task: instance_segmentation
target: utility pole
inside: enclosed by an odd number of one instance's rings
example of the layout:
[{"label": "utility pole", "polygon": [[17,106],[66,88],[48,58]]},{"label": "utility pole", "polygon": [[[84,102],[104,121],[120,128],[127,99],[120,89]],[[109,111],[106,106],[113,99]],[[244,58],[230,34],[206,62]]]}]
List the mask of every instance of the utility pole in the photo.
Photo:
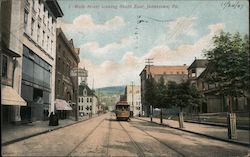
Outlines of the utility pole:
[{"label": "utility pole", "polygon": [[132,114],[132,118],[134,115],[134,105],[133,100],[134,102],[134,97],[133,84],[133,80],[132,82],[132,109],[133,113]]},{"label": "utility pole", "polygon": [[75,120],[78,121],[78,111],[79,113],[78,108],[79,108],[78,105],[79,99],[78,101],[79,97],[79,90],[78,77],[78,69],[79,71],[78,67],[78,63],[77,65],[77,92],[76,90],[77,95],[76,106],[76,111]]}]

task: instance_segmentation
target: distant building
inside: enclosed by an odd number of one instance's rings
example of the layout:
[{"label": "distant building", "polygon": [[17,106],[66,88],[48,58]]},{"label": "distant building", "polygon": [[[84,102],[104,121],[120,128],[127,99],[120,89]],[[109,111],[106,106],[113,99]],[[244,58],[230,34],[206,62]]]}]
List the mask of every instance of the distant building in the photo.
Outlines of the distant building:
[{"label": "distant building", "polygon": [[133,116],[138,116],[142,114],[141,99],[141,94],[140,90],[141,90],[139,85],[127,85],[125,88],[125,97],[127,102],[130,106],[130,111],[134,112],[133,113]]},{"label": "distant building", "polygon": [[[58,111],[59,116],[59,118],[66,118],[69,116],[74,116],[75,114],[74,110],[77,99],[77,93],[78,79],[79,78],[70,76],[70,71],[75,68],[77,68],[80,61],[79,57],[79,53],[80,49],[74,47],[73,39],[69,40],[66,37],[63,32],[61,28],[57,28],[56,31],[57,31],[56,36],[57,36],[56,51],[56,64],[55,95],[55,99],[59,99],[64,100],[74,109],[70,111],[64,110],[62,110]],[[57,105],[59,105],[60,104],[56,104],[56,109],[58,110]],[[70,108],[65,107],[64,109],[68,109]],[[63,109],[61,106],[60,109]],[[60,102],[62,101],[57,101]]]},{"label": "distant building", "polygon": [[145,66],[141,73],[140,72],[141,84],[141,97],[142,109],[143,115],[147,115],[148,116],[150,112],[149,108],[151,107],[149,106],[148,106],[145,100],[145,87],[146,79],[148,79],[150,75],[151,74],[153,78],[157,81],[159,81],[160,78],[163,77],[165,82],[174,81],[177,83],[180,83],[188,79],[188,73],[187,69],[189,67],[185,65],[185,64],[181,66]]},{"label": "distant building", "polygon": [[83,116],[97,114],[102,108],[98,98],[95,94],[93,90],[91,90],[85,82],[82,82],[79,86],[79,91],[78,104],[79,116]]}]

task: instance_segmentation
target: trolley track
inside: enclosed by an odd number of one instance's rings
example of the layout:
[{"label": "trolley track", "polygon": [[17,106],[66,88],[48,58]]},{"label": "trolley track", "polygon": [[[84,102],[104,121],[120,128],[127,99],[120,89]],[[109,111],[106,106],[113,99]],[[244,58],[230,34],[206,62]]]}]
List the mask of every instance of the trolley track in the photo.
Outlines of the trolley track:
[{"label": "trolley track", "polygon": [[85,136],[72,150],[65,156],[70,156],[79,146],[89,138],[89,136],[93,134],[94,132],[106,119],[101,120],[93,129],[92,129],[88,132],[87,136]]},{"label": "trolley track", "polygon": [[110,137],[112,128],[111,127],[111,118],[110,116],[108,129],[107,138],[107,143],[106,156],[109,156],[109,152],[110,142]]},{"label": "trolley track", "polygon": [[141,145],[138,145],[136,141],[132,138],[128,131],[127,131],[121,123],[119,120],[119,125],[121,126],[124,131],[128,136],[130,140],[134,145],[137,149],[138,153],[139,153],[138,156],[142,157],[146,157],[145,156],[143,149],[139,146]]},{"label": "trolley track", "polygon": [[163,145],[167,147],[177,153],[184,157],[185,157],[185,154],[184,154],[180,151],[176,149],[168,144],[160,140],[146,131],[138,127],[133,125],[133,127],[134,127],[143,132],[150,137],[154,139]]}]

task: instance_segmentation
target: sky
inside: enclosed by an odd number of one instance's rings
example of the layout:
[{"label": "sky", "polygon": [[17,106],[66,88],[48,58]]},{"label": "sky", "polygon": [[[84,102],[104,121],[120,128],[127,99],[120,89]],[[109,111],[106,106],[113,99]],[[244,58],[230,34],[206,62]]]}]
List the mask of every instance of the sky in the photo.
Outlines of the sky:
[{"label": "sky", "polygon": [[79,66],[88,70],[88,83],[90,87],[97,88],[111,86],[135,84],[140,84],[140,73],[145,66],[145,59],[149,58],[153,58],[153,65],[181,65],[185,64],[189,65],[193,62],[195,58],[200,59],[204,58],[204,50],[210,50],[213,46],[212,38],[221,31],[233,33],[238,32],[243,35],[249,34],[248,0],[221,1],[191,0],[188,1],[148,0],[58,0],[60,6],[64,14],[64,16],[58,20],[58,27],[61,27],[68,39],[73,39],[75,47],[80,47],[80,62]]}]

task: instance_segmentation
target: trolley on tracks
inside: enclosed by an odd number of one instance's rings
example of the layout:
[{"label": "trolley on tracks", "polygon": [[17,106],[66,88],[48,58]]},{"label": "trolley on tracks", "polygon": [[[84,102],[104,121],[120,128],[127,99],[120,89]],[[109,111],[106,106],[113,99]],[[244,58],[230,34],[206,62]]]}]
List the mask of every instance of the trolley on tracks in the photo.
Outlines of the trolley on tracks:
[{"label": "trolley on tracks", "polygon": [[121,101],[117,103],[115,107],[116,119],[119,120],[129,120],[130,112],[130,105],[125,101]]}]

